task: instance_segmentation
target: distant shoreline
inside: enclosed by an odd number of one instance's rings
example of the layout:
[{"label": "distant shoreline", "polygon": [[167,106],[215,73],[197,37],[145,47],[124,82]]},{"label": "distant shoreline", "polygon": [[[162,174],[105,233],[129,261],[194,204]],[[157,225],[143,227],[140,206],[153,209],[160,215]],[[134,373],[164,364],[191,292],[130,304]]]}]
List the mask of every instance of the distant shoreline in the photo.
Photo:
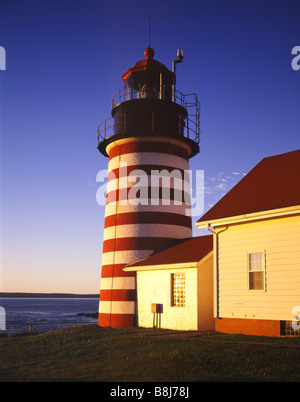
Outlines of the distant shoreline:
[{"label": "distant shoreline", "polygon": [[0,292],[0,298],[95,298],[99,299],[99,294],[83,294],[61,293],[39,293],[7,292]]}]

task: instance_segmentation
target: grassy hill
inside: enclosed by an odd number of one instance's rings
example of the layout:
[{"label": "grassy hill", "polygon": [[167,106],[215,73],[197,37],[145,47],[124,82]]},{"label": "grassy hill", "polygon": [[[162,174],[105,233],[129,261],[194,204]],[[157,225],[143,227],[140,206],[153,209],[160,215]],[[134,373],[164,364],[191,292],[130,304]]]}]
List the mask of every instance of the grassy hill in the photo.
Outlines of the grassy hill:
[{"label": "grassy hill", "polygon": [[102,328],[94,325],[69,328],[36,335],[17,337],[0,337],[0,381],[59,381],[146,382],[235,381],[300,381],[300,338],[264,338],[218,334],[181,333],[173,331],[141,328],[125,329]]}]

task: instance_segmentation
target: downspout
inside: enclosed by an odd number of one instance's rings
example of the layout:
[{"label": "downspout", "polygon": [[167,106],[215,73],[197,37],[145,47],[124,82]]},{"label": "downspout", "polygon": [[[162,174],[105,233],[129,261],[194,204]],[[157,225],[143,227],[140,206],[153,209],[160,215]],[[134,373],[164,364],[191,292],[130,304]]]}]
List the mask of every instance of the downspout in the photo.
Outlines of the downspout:
[{"label": "downspout", "polygon": [[212,233],[213,235],[213,251],[214,249],[213,258],[213,300],[214,318],[219,318],[219,310],[218,279],[218,233],[209,227],[209,223],[207,223],[206,229]]},{"label": "downspout", "polygon": [[213,286],[214,308],[214,318],[220,318],[219,315],[219,271],[218,254],[219,256],[218,246],[219,240],[218,235],[222,232],[228,229],[227,225],[222,231],[217,232],[212,228],[210,228],[210,224],[208,222],[205,228],[213,234],[213,251],[214,249],[213,258]]}]

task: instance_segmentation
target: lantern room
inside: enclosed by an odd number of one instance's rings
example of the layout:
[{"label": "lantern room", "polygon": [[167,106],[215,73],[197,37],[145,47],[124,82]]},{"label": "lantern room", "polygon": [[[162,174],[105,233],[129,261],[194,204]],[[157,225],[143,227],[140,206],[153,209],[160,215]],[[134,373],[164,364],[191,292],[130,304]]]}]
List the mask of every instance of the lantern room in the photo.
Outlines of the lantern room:
[{"label": "lantern room", "polygon": [[191,148],[191,157],[199,153],[200,129],[200,106],[196,93],[185,95],[175,89],[176,79],[175,72],[176,64],[181,62],[183,58],[182,50],[178,49],[177,58],[172,63],[172,71],[160,62],[154,59],[154,51],[149,45],[144,52],[145,59],[138,61],[122,75],[124,87],[115,93],[112,99],[112,106],[111,117],[103,121],[98,127],[98,149],[104,156],[108,156],[107,147],[110,143],[120,138],[139,137],[149,136],[154,137],[160,136],[177,138],[187,143]]},{"label": "lantern room", "polygon": [[165,65],[154,59],[155,51],[149,47],[144,51],[145,59],[138,62],[131,68],[128,69],[122,76],[127,92],[135,91],[138,93],[140,98],[154,98],[167,100],[171,101],[172,95],[172,90],[175,83],[175,74],[169,70]]}]

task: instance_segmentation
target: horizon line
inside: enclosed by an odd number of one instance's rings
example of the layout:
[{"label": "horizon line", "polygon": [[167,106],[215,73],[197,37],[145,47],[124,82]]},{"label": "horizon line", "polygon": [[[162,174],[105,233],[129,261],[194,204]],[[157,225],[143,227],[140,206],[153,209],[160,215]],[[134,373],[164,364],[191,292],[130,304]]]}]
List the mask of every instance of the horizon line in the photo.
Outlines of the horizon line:
[{"label": "horizon line", "polygon": [[3,297],[50,297],[48,296],[55,297],[65,297],[63,298],[72,297],[80,297],[99,298],[99,293],[70,293],[64,292],[66,293],[60,292],[0,292],[0,298]]}]

